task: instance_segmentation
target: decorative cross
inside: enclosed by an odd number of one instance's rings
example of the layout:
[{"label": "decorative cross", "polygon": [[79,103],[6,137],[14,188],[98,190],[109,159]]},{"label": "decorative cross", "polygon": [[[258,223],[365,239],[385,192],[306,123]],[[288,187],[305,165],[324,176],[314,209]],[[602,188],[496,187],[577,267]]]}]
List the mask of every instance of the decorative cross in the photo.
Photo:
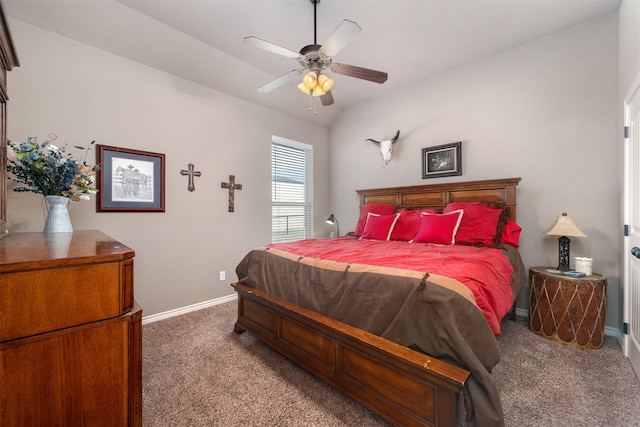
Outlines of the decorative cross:
[{"label": "decorative cross", "polygon": [[221,188],[228,188],[229,193],[228,208],[228,212],[234,212],[234,196],[235,190],[242,190],[242,184],[235,184],[235,175],[229,175],[229,183],[221,182]]},{"label": "decorative cross", "polygon": [[194,176],[196,177],[200,177],[202,172],[198,171],[194,171],[194,166],[191,162],[188,165],[188,170],[182,170],[180,171],[181,175],[186,176],[188,175],[188,190],[192,192],[195,190],[194,180]]}]

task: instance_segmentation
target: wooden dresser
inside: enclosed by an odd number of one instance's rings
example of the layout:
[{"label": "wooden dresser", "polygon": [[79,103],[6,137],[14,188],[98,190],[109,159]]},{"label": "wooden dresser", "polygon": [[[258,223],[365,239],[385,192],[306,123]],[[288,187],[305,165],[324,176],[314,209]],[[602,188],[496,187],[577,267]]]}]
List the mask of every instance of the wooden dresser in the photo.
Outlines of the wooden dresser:
[{"label": "wooden dresser", "polygon": [[0,426],[141,426],[142,422],[142,348],[141,309],[134,300],[134,251],[99,231],[75,231],[71,233],[44,234],[40,233],[14,233],[0,240]]}]

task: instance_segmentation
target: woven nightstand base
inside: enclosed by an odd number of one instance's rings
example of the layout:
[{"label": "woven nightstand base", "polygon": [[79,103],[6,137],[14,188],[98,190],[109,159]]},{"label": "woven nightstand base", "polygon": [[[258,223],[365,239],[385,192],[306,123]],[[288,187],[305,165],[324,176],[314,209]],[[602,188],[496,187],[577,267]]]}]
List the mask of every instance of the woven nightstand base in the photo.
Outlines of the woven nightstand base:
[{"label": "woven nightstand base", "polygon": [[546,338],[575,347],[593,349],[603,346],[606,315],[606,278],[599,275],[594,275],[576,279],[557,274],[547,273],[543,268],[531,268],[530,273],[531,290],[530,299],[530,329],[535,333]]}]

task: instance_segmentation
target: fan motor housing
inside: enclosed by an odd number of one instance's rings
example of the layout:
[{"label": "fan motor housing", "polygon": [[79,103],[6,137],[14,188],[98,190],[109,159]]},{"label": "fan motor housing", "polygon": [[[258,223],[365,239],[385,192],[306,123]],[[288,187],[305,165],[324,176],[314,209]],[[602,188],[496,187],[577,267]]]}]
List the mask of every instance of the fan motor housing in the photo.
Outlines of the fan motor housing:
[{"label": "fan motor housing", "polygon": [[319,72],[322,68],[330,66],[332,61],[331,58],[325,55],[320,51],[321,45],[314,44],[303,47],[300,51],[301,56],[299,59],[299,63],[304,67],[308,67],[312,71]]}]

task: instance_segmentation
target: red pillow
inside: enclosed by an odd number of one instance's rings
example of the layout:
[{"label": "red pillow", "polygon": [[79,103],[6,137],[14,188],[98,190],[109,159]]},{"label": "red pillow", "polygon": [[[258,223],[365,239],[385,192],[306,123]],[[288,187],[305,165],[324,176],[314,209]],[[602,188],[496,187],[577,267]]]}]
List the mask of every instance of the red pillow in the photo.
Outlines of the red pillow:
[{"label": "red pillow", "polygon": [[498,234],[498,225],[503,209],[497,209],[478,202],[454,202],[447,205],[443,211],[445,213],[460,209],[464,210],[464,215],[457,233],[456,238],[456,243],[474,244],[480,244],[486,246],[496,245],[499,241],[500,237]]},{"label": "red pillow", "polygon": [[369,212],[374,213],[380,215],[392,215],[395,211],[395,205],[385,204],[364,204],[360,210],[360,214],[355,231],[353,233],[354,236],[358,237],[362,235],[367,219],[367,215]]},{"label": "red pillow", "polygon": [[456,234],[462,221],[464,210],[457,210],[442,214],[435,214],[423,213],[420,228],[412,243],[430,243],[444,245],[452,245],[456,243]]},{"label": "red pillow", "polygon": [[433,214],[438,214],[439,212],[433,209],[413,210],[409,210],[404,208],[399,211],[400,215],[392,231],[391,240],[397,240],[410,241],[415,237],[420,227],[422,217],[421,216],[422,212]]},{"label": "red pillow", "polygon": [[517,248],[519,247],[519,237],[522,229],[517,223],[510,219],[508,219],[506,223],[503,225],[501,238],[499,242],[509,244]]},{"label": "red pillow", "polygon": [[368,216],[361,239],[382,240],[389,240],[394,226],[400,214],[386,215],[378,215],[373,213],[369,213]]}]

